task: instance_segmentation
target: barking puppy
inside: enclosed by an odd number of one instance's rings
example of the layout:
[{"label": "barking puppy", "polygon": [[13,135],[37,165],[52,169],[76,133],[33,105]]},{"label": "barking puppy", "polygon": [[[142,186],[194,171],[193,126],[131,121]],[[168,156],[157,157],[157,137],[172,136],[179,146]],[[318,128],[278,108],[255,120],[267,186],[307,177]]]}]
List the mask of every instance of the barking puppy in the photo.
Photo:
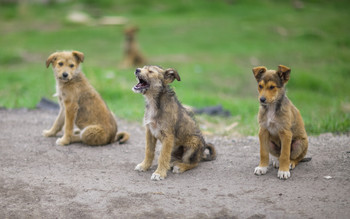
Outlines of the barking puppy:
[{"label": "barking puppy", "polygon": [[[185,109],[180,103],[177,98],[174,91],[170,88],[169,84],[175,80],[180,81],[180,77],[176,70],[170,68],[165,70],[157,66],[145,66],[142,68],[137,68],[135,72],[138,84],[133,87],[133,91],[144,95],[146,103],[146,108],[144,118],[144,124],[146,127],[146,141],[145,158],[142,163],[138,164],[135,169],[138,171],[147,171],[150,167],[154,158],[156,143],[158,139],[162,143],[162,147],[158,162],[158,167],[151,177],[151,180],[163,180],[167,175],[167,171],[172,167],[174,173],[181,173],[192,168],[196,167],[201,160],[213,160],[216,156],[216,152],[214,146],[206,143],[197,125],[190,112]],[[206,148],[209,150],[209,154],[205,153]]]},{"label": "barking puppy", "polygon": [[[43,135],[47,137],[55,136],[64,127],[64,134],[62,138],[57,139],[56,145],[67,145],[76,142],[82,142],[89,145],[103,145],[108,144],[116,140],[123,144],[130,136],[126,133],[121,133],[117,134],[117,127],[116,120],[99,94],[89,83],[87,79],[80,69],[80,63],[84,61],[84,54],[77,51],[66,51],[62,52],[56,52],[50,55],[45,63],[47,67],[52,64],[56,80],[56,91],[59,101],[60,111],[53,125],[50,130],[44,130]],[[80,130],[72,132],[75,124]]]},{"label": "barking puppy", "polygon": [[138,45],[135,36],[138,31],[138,27],[133,27],[124,30],[125,37],[124,54],[124,58],[122,63],[122,67],[125,68],[136,66],[145,65],[146,61],[142,54],[140,53]]},{"label": "barking puppy", "polygon": [[279,168],[277,176],[281,179],[288,179],[290,176],[290,169],[293,169],[303,159],[307,152],[308,146],[308,140],[303,121],[301,116],[298,110],[287,97],[285,91],[285,86],[290,77],[291,69],[280,64],[277,71],[272,70],[268,70],[264,67],[257,67],[253,68],[253,72],[258,84],[260,107],[258,117],[260,128],[259,132],[260,150],[260,162],[258,167],[256,167],[254,173],[258,175],[266,174],[269,161],[269,153],[278,158],[279,158],[279,162],[274,162],[273,166]]}]

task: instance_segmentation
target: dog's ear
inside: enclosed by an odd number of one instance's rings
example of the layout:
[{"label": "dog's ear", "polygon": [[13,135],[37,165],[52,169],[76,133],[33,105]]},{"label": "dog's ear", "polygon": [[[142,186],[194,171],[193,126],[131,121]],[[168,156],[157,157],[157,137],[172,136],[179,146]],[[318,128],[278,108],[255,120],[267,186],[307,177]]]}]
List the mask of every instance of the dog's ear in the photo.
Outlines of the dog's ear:
[{"label": "dog's ear", "polygon": [[180,81],[180,77],[178,73],[175,69],[169,68],[170,69],[166,69],[164,75],[165,83],[168,84],[172,82],[176,79],[178,81]]},{"label": "dog's ear", "polygon": [[46,67],[48,68],[52,62],[54,62],[57,58],[57,52],[54,53],[53,53],[47,58],[46,63]]},{"label": "dog's ear", "polygon": [[267,71],[266,67],[262,66],[258,66],[260,67],[256,67],[252,69],[254,76],[258,82],[259,82],[259,81],[264,73]]},{"label": "dog's ear", "polygon": [[290,77],[290,75],[291,69],[285,66],[281,65],[279,65],[278,68],[277,73],[282,80],[283,84],[287,83]]},{"label": "dog's ear", "polygon": [[73,51],[72,53],[74,57],[77,57],[75,58],[79,61],[77,62],[83,62],[84,60],[84,54],[81,52],[77,51]]}]

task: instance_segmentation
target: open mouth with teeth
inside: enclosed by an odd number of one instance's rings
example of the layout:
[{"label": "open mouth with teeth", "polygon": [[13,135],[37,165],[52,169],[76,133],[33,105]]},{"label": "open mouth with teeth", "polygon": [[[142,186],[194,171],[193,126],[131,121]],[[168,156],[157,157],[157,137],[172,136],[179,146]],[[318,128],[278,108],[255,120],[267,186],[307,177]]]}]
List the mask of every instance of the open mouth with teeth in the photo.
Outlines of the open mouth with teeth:
[{"label": "open mouth with teeth", "polygon": [[134,86],[133,89],[136,91],[143,91],[147,90],[150,86],[151,85],[146,82],[146,81],[139,77],[137,77],[139,82],[139,83]]}]

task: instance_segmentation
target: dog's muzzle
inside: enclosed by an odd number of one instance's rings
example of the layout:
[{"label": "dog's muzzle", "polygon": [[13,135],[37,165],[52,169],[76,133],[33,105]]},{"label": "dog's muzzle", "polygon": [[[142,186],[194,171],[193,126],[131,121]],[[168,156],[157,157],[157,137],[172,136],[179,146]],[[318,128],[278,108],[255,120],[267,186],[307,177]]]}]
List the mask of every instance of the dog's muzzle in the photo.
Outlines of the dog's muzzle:
[{"label": "dog's muzzle", "polygon": [[137,71],[138,69],[135,72],[136,78],[138,79],[138,83],[133,87],[133,91],[137,93],[144,93],[150,86],[150,84],[139,76],[139,72]]},{"label": "dog's muzzle", "polygon": [[68,81],[69,79],[69,74],[67,72],[63,72],[59,77],[60,80],[63,81]]},{"label": "dog's muzzle", "polygon": [[266,98],[265,97],[261,97],[260,100],[261,103],[266,103]]}]

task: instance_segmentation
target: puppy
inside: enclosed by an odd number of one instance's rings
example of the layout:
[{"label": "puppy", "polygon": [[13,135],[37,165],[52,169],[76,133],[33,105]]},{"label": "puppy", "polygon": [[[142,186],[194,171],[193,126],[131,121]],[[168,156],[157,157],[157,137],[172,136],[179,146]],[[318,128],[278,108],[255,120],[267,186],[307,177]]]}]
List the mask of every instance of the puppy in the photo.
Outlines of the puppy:
[{"label": "puppy", "polygon": [[[59,99],[60,111],[51,129],[43,131],[43,135],[47,137],[55,136],[64,127],[64,134],[62,138],[57,139],[56,145],[67,145],[76,142],[82,142],[88,145],[104,145],[118,140],[121,144],[128,140],[129,134],[124,132],[117,134],[117,127],[116,120],[99,94],[89,83],[87,79],[80,69],[80,65],[84,60],[84,54],[77,51],[65,51],[63,52],[56,52],[50,55],[46,62],[47,69],[51,63],[52,65],[56,80],[56,91]],[[72,132],[75,124],[80,130]]]},{"label": "puppy", "polygon": [[260,150],[260,162],[258,167],[256,167],[254,173],[258,175],[266,174],[269,161],[269,153],[278,158],[279,158],[279,163],[275,162],[273,166],[279,168],[277,176],[281,179],[288,179],[290,176],[290,169],[294,169],[297,164],[303,159],[307,152],[308,146],[308,139],[302,118],[298,110],[286,96],[285,86],[290,77],[291,69],[280,64],[277,71],[272,70],[268,70],[264,67],[257,67],[253,68],[253,72],[258,84],[260,107],[258,117],[260,128],[259,132]]},{"label": "puppy", "polygon": [[136,27],[132,27],[124,30],[125,37],[124,54],[124,58],[122,63],[122,67],[125,68],[136,66],[145,65],[146,61],[144,57],[139,50],[139,48],[135,36],[139,29]]},{"label": "puppy", "polygon": [[[157,66],[145,66],[142,68],[137,68],[135,72],[138,83],[133,88],[133,92],[143,94],[145,98],[146,104],[144,119],[144,124],[146,127],[146,141],[145,158],[142,163],[138,164],[135,169],[138,171],[147,171],[150,167],[154,158],[156,143],[158,139],[162,143],[162,147],[158,162],[158,167],[151,177],[151,180],[161,180],[165,178],[169,169],[173,166],[173,173],[181,173],[192,168],[196,167],[201,160],[213,160],[216,156],[216,151],[213,145],[206,143],[190,111],[186,110],[177,99],[174,91],[170,88],[169,84],[175,80],[180,81],[180,77],[176,70],[170,68],[165,70]],[[207,149],[209,150],[209,155],[204,151]]]}]

